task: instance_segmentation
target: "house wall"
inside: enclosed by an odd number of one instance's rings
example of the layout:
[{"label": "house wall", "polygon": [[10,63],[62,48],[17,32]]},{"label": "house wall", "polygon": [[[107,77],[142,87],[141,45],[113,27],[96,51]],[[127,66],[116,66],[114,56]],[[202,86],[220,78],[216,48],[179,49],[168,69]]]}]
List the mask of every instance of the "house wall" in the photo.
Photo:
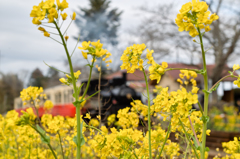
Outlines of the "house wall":
[{"label": "house wall", "polygon": [[162,86],[163,88],[168,87],[169,87],[169,92],[173,91],[177,91],[179,88],[179,83],[175,81],[172,77],[167,74],[164,74],[161,79],[158,85]]}]

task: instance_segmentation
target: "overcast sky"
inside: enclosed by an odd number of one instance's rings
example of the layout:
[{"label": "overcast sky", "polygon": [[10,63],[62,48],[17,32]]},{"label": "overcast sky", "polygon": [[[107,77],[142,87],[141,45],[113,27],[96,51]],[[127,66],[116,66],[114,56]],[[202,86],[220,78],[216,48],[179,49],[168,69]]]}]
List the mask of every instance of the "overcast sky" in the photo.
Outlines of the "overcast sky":
[{"label": "overcast sky", "polygon": [[[55,42],[49,38],[44,37],[42,33],[37,30],[37,26],[32,24],[32,18],[29,16],[33,6],[39,4],[40,0],[0,0],[0,17],[1,21],[0,26],[0,50],[1,54],[0,59],[0,71],[4,73],[12,72],[13,73],[18,73],[23,70],[27,70],[30,72],[38,67],[46,74],[48,67],[42,62],[44,61],[48,64],[64,70],[65,71],[64,67],[63,62],[66,58],[64,50],[61,45]],[[139,12],[136,8],[142,5],[147,5],[152,6],[156,5],[160,3],[164,3],[167,1],[153,0],[113,0],[111,4],[111,8],[118,8],[124,12],[121,16],[121,26],[119,30],[119,35],[123,35],[128,29],[136,27],[141,21],[144,15],[139,14]],[[78,6],[88,7],[88,0],[68,0],[69,4],[69,9],[65,10],[69,15],[73,13],[72,12],[77,10]],[[68,43],[68,47],[70,51],[75,47],[76,41],[71,37],[77,34],[78,30],[73,22],[67,33],[70,37]],[[178,3],[184,4],[187,0],[180,0]],[[120,39],[120,43],[126,41],[123,36]],[[78,48],[74,54],[81,54]],[[67,23],[64,24],[67,26]]]}]

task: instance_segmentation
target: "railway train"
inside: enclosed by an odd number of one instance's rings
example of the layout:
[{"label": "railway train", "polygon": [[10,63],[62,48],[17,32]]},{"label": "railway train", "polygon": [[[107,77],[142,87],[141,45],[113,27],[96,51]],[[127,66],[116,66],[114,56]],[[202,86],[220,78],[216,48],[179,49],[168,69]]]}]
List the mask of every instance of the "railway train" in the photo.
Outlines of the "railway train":
[{"label": "railway train", "polygon": [[[101,112],[102,118],[111,114],[117,114],[118,110],[129,106],[133,99],[136,100],[136,99],[141,100],[141,93],[137,92],[126,84],[126,73],[123,73],[123,76],[109,80],[102,78],[101,81],[101,89],[100,93],[101,103]],[[63,85],[60,85],[45,89],[44,92],[49,100],[53,101],[54,107],[48,112],[54,116],[59,115],[65,116],[74,117],[76,113],[76,110],[72,103],[74,100],[72,96],[73,92],[72,88],[68,86]],[[98,94],[96,94],[87,101],[85,105],[81,110],[81,113],[84,114],[88,112],[93,116],[98,115],[99,111]],[[89,82],[91,83],[87,92],[87,96],[93,95],[98,89],[99,79],[94,79]],[[26,110],[27,108],[22,106],[22,102],[20,96],[14,100],[14,109],[21,114],[21,110]],[[82,81],[76,84],[80,86],[81,83],[85,83],[80,93],[80,97],[82,95],[86,85],[87,81]],[[41,105],[38,109],[39,114],[40,118],[45,112],[45,111]]]}]

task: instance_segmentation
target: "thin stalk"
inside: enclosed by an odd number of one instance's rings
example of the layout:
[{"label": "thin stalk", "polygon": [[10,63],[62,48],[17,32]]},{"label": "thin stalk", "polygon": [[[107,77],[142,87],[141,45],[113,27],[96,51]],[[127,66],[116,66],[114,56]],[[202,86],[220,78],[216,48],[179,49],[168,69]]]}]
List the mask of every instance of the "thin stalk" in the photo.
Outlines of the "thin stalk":
[{"label": "thin stalk", "polygon": [[29,144],[29,152],[28,159],[30,159],[31,153],[31,144]]},{"label": "thin stalk", "polygon": [[[199,28],[197,28],[199,35],[201,48],[202,54],[203,65],[204,75],[203,73],[204,81],[204,91],[205,89],[204,96],[204,110],[203,117],[207,117],[208,113],[208,103],[209,93],[205,91],[209,90],[208,89],[208,79],[207,72],[206,61],[204,48],[203,43],[202,36],[201,32]],[[201,155],[201,159],[205,159],[205,154],[206,138],[207,122],[206,120],[203,120],[203,124],[202,139]]]},{"label": "thin stalk", "polygon": [[160,159],[162,153],[165,145],[168,138],[168,136],[171,131],[171,118],[170,120],[170,124],[169,122],[167,134],[165,137],[165,139],[159,154],[158,159]]},{"label": "thin stalk", "polygon": [[198,100],[198,105],[200,110],[203,116],[203,111],[202,106]]},{"label": "thin stalk", "polygon": [[137,159],[138,159],[138,157],[135,152],[131,147],[132,146],[129,147],[132,152],[133,150],[134,157]]},{"label": "thin stalk", "polygon": [[[54,22],[56,29],[57,29],[62,41],[67,57],[70,69],[70,72],[72,80],[73,87],[74,91],[74,95],[75,101],[78,101],[78,97],[80,95],[76,92],[79,92],[77,91],[76,80],[74,76],[73,68],[71,58],[68,51],[67,46],[64,39],[63,35],[60,30],[56,22],[54,20],[53,24]],[[81,122],[80,113],[80,104],[76,105],[77,121],[77,143],[80,143],[81,139],[81,133],[82,131],[80,126]],[[77,159],[80,159],[81,153],[81,148],[80,144],[77,144]]]},{"label": "thin stalk", "polygon": [[49,33],[55,35],[59,35],[59,34],[47,31]]},{"label": "thin stalk", "polygon": [[150,110],[151,112],[150,107],[150,97],[148,84],[148,80],[144,69],[141,71],[143,71],[146,85],[147,92],[148,98],[148,127],[149,141],[149,158],[152,159],[152,155],[151,144],[151,121]]},{"label": "thin stalk", "polygon": [[74,53],[78,43],[80,38],[80,34],[77,41],[77,42],[73,51],[71,55],[71,58]]},{"label": "thin stalk", "polygon": [[[40,136],[46,140],[48,140],[44,137],[46,136],[44,135],[34,126],[30,124],[28,125],[31,127],[40,134]],[[51,145],[49,144],[51,143],[47,143],[48,146],[52,152],[53,155],[55,159],[57,159],[57,157]]]},{"label": "thin stalk", "polygon": [[[40,25],[47,27],[56,29],[55,28],[55,27],[50,26],[42,24]],[[49,23],[48,22],[48,24],[49,24]]]},{"label": "thin stalk", "polygon": [[188,116],[192,130],[193,133],[195,138],[198,145],[199,147],[200,145],[200,144],[198,139],[194,128],[192,122],[190,118],[190,116]]},{"label": "thin stalk", "polygon": [[60,145],[63,158],[64,159],[65,159],[64,154],[63,147],[62,146],[62,142],[61,138],[60,133],[61,132],[57,131],[60,141]]},{"label": "thin stalk", "polygon": [[63,34],[64,36],[70,26],[73,20],[71,20],[71,21],[67,28]]},{"label": "thin stalk", "polygon": [[62,45],[64,45],[62,43],[51,37],[48,37],[55,41]]},{"label": "thin stalk", "polygon": [[33,100],[33,106],[35,109],[37,116],[38,122],[39,120],[39,125],[41,125],[42,127],[41,122],[39,115],[38,108],[35,106],[35,102]]},{"label": "thin stalk", "polygon": [[165,70],[165,71],[178,70],[184,70],[193,71],[199,74],[201,74],[201,70],[195,69],[181,68],[168,68],[166,69]]},{"label": "thin stalk", "polygon": [[82,97],[82,100],[84,98],[86,94],[89,87],[91,78],[93,65],[95,60],[95,57],[93,57],[92,64],[90,66],[90,72],[87,85]]},{"label": "thin stalk", "polygon": [[99,123],[99,129],[101,126],[101,103],[100,96],[101,86],[101,82],[102,68],[101,70],[102,66],[102,57],[100,63],[99,79],[98,89],[99,93],[98,94],[98,98],[99,112],[99,116],[100,116],[99,121],[100,125]]},{"label": "thin stalk", "polygon": [[190,142],[186,141],[187,142],[187,146],[186,151],[184,157],[184,159],[186,159],[187,153],[187,151],[189,147],[189,143]]},{"label": "thin stalk", "polygon": [[193,145],[187,133],[181,120],[180,119],[179,117],[180,126],[181,125],[184,131],[186,137],[194,151],[195,155],[196,155],[197,159],[199,159],[195,146]]},{"label": "thin stalk", "polygon": [[214,84],[209,90],[209,92],[213,89],[214,89],[215,86],[226,78],[228,77],[232,77],[235,78],[233,77],[239,78],[236,76],[232,75],[228,75],[223,77],[219,80],[219,81]]},{"label": "thin stalk", "polygon": [[103,132],[99,129],[95,127],[87,125],[84,126],[90,128],[91,128],[96,130],[102,134]]}]

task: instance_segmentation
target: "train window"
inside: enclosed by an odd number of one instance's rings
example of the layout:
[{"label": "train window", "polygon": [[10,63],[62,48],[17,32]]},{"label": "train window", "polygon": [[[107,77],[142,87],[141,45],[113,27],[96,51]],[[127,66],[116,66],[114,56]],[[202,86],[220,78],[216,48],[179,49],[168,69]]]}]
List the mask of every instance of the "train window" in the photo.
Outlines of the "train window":
[{"label": "train window", "polygon": [[55,94],[55,99],[56,103],[61,103],[61,92],[59,92]]},{"label": "train window", "polygon": [[47,94],[47,100],[51,100],[51,98],[49,94]]},{"label": "train window", "polygon": [[70,101],[69,100],[69,96],[68,91],[64,91],[64,103],[69,103]]},{"label": "train window", "polygon": [[69,94],[68,95],[69,99],[69,103],[74,101],[74,98],[72,97],[73,93],[73,90],[72,89],[68,91]]}]

